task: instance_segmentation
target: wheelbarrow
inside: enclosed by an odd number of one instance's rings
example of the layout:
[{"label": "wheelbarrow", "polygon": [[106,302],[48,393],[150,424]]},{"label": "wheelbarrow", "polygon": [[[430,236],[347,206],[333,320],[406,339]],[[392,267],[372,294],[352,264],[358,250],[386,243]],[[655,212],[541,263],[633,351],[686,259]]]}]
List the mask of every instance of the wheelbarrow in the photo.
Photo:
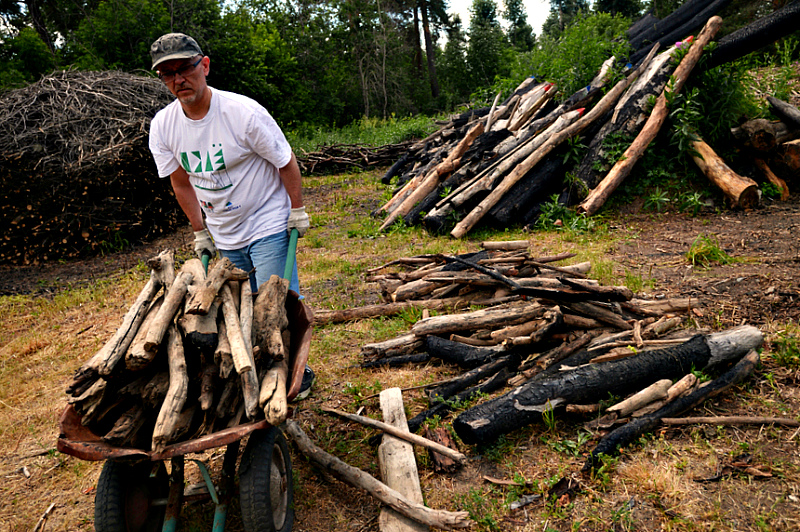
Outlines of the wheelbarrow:
[{"label": "wheelbarrow", "polygon": [[[210,500],[216,505],[212,532],[223,532],[228,508],[235,486],[236,463],[241,439],[249,436],[239,467],[239,494],[243,525],[246,532],[290,532],[294,519],[292,466],[287,443],[281,431],[264,420],[249,422],[208,434],[202,437],[169,445],[161,452],[108,445],[102,438],[81,424],[81,418],[70,404],[62,414],[59,422],[60,434],[57,444],[58,451],[86,461],[105,461],[96,489],[94,526],[97,532],[175,532],[184,502]],[[286,302],[291,337],[287,401],[291,401],[299,393],[310,348],[312,313],[296,293],[290,290]],[[226,445],[220,476],[215,484],[207,467],[198,460],[194,460],[204,480],[204,486],[184,488],[185,456]],[[297,239],[293,233],[290,245],[290,258]],[[285,277],[292,273],[288,260]],[[167,459],[171,464],[169,474],[165,465]]]}]

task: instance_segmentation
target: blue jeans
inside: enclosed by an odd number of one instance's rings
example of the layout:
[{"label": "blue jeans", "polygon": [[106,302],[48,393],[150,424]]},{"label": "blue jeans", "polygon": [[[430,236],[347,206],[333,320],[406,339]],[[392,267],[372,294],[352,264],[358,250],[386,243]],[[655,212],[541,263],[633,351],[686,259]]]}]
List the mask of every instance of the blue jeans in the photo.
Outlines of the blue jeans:
[{"label": "blue jeans", "polygon": [[[288,232],[283,231],[257,240],[243,248],[232,250],[219,250],[221,255],[232,261],[239,268],[250,273],[250,281],[252,290],[255,294],[261,285],[269,280],[272,275],[283,277],[288,252],[289,236]],[[299,294],[299,282],[296,257],[291,257],[294,263],[292,276],[290,282],[289,288]]]}]

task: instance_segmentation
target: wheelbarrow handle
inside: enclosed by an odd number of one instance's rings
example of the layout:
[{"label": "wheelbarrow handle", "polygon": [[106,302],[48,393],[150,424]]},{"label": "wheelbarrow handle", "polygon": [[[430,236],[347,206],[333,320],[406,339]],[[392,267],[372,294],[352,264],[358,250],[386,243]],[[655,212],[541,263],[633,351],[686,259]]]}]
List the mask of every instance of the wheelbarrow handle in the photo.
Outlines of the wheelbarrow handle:
[{"label": "wheelbarrow handle", "polygon": [[206,250],[203,250],[203,252],[201,256],[201,260],[204,270],[207,275],[208,272],[208,266],[211,258],[211,254]]},{"label": "wheelbarrow handle", "polygon": [[292,228],[290,235],[285,267],[283,278],[290,281],[292,276],[294,266],[297,244],[299,236],[299,232],[297,228]]}]

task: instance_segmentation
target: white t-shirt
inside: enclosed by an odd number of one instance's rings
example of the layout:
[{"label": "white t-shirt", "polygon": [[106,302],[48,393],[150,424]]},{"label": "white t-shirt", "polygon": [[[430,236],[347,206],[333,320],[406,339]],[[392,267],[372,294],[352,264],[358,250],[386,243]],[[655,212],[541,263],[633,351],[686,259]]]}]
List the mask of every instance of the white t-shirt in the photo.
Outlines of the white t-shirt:
[{"label": "white t-shirt", "polygon": [[180,166],[186,170],[206,218],[206,224],[218,247],[222,249],[239,249],[260,238],[286,230],[291,203],[277,170],[290,162],[292,150],[280,128],[265,108],[252,99],[233,93],[212,89],[210,108],[205,118],[193,120],[186,117],[177,99],[156,114],[151,123],[149,146],[155,160],[160,178],[167,177]]}]

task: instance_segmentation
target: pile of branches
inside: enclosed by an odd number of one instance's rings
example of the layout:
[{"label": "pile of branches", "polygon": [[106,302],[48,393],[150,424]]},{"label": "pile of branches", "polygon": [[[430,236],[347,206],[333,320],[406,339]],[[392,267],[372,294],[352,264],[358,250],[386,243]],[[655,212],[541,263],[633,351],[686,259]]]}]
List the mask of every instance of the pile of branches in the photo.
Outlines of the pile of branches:
[{"label": "pile of branches", "polygon": [[[595,214],[628,175],[666,121],[669,101],[678,94],[723,22],[717,15],[708,20],[698,36],[676,41],[670,32],[666,49],[660,51],[660,40],[648,33],[656,43],[647,47],[648,54],[618,72],[624,78],[609,87],[618,58],[609,58],[589,85],[557,103],[558,87],[528,78],[504,102],[456,117],[432,135],[412,146],[383,176],[383,183],[397,183],[394,196],[375,213],[387,215],[381,228],[385,230],[400,219],[407,225],[422,224],[430,233],[448,233],[460,239],[480,223],[503,229],[513,225],[532,226],[554,194],[561,205],[577,205],[578,213]],[[733,208],[752,208],[759,202],[758,185],[751,177],[741,176],[729,168],[704,141],[698,137],[691,146],[698,167],[725,195]],[[740,44],[724,60],[733,60],[768,35],[772,42],[786,33],[785,17],[796,16],[797,2],[741,30],[747,37],[743,45],[737,33],[727,36]],[[578,161],[571,161],[577,152],[571,144],[578,140],[589,148]],[[679,26],[680,35],[687,36],[685,26]],[[620,156],[620,142],[628,146]]]},{"label": "pile of branches", "polygon": [[[639,300],[626,287],[602,286],[587,277],[590,263],[559,267],[552,264],[573,255],[535,258],[528,253],[528,242],[486,242],[482,252],[457,256],[418,256],[395,261],[370,272],[368,279],[381,283],[385,294],[384,316],[408,307],[441,309],[440,315],[422,318],[412,325],[410,332],[385,341],[362,346],[363,368],[435,361],[462,369],[458,376],[426,387],[430,406],[407,422],[414,433],[432,416],[445,417],[454,405],[503,390],[503,394],[460,413],[452,425],[464,443],[485,445],[525,425],[542,420],[547,413],[584,415],[594,418],[590,425],[603,429],[628,427],[624,436],[607,434],[613,444],[601,439],[598,453],[610,454],[621,444],[654,427],[662,417],[674,417],[750,374],[755,366],[752,356],[731,374],[725,372],[718,383],[698,391],[692,371],[726,369],[762,343],[761,332],[750,326],[713,334],[682,329],[683,316],[696,307],[697,301],[690,299]],[[316,318],[322,323],[380,315],[379,305],[344,311],[316,312]],[[611,396],[632,397],[605,410],[600,420],[601,402]],[[483,309],[454,313],[446,311],[482,304]]]},{"label": "pile of branches", "polygon": [[148,146],[149,123],[156,112],[174,99],[159,79],[114,71],[99,72],[63,71],[54,73],[29,86],[0,94],[0,224],[7,229],[0,241],[0,261],[19,264],[33,264],[41,261],[95,254],[161,235],[176,228],[180,219],[168,184],[159,179]]},{"label": "pile of branches", "polygon": [[329,174],[348,171],[355,169],[365,170],[377,167],[389,166],[401,156],[413,144],[412,140],[395,144],[390,144],[376,147],[354,144],[336,144],[328,146],[322,146],[316,151],[296,155],[303,175],[318,174]]},{"label": "pile of branches", "polygon": [[[117,331],[96,354],[77,370],[67,390],[70,419],[76,419],[94,435],[108,445],[160,452],[169,445],[238,426],[245,417],[251,420],[265,419],[273,425],[280,425],[288,415],[287,403],[300,390],[295,367],[301,376],[308,355],[310,314],[293,293],[289,295],[287,281],[275,276],[261,286],[257,298],[253,298],[248,274],[236,268],[227,258],[216,261],[207,276],[200,260],[191,258],[176,273],[173,251],[166,251],[149,261],[151,276]],[[66,444],[71,442],[70,434],[65,434]]]}]

